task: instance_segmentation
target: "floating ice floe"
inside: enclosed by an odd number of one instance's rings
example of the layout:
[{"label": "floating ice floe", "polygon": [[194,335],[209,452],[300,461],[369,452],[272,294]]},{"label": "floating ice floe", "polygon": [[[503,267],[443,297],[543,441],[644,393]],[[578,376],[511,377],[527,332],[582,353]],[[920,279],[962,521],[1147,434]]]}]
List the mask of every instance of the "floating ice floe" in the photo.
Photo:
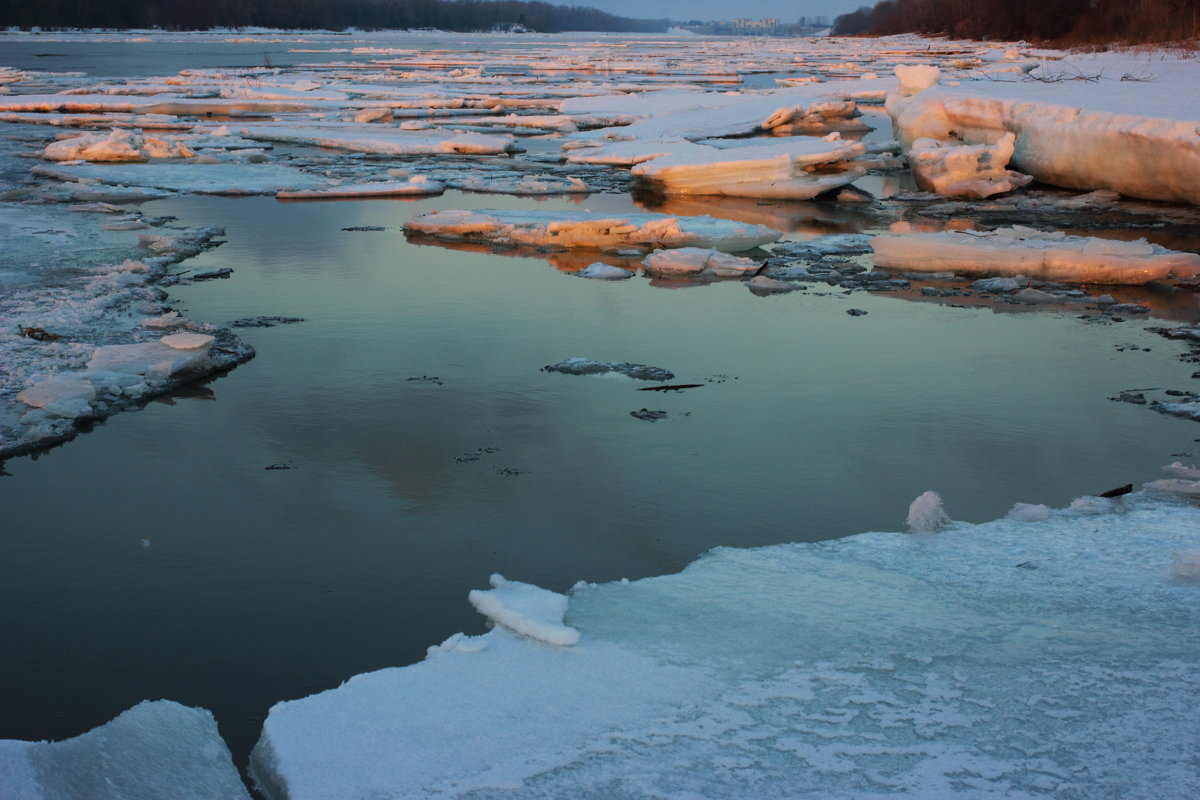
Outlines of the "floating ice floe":
[{"label": "floating ice floe", "polygon": [[482,175],[476,175],[448,180],[447,185],[457,189],[478,192],[534,196],[585,193],[591,192],[592,188],[581,179],[573,177],[560,177],[540,175],[505,176],[497,177]]},{"label": "floating ice floe", "polygon": [[1140,198],[1200,203],[1200,107],[1195,90],[1197,69],[1174,57],[1164,57],[1152,66],[1153,73],[1139,79],[1134,61],[1125,54],[1100,54],[1044,64],[1032,79],[975,81],[954,86],[938,85],[939,71],[933,66],[896,67],[901,84],[889,93],[886,104],[901,139],[909,144],[926,137],[953,145],[996,145],[1007,133],[1015,136],[1012,164],[1018,170],[1046,184],[1081,190],[1105,189]]},{"label": "floating ice floe", "polygon": [[370,197],[418,196],[438,195],[445,191],[445,185],[437,181],[430,180],[422,176],[415,176],[406,181],[386,181],[367,183],[341,184],[320,189],[281,191],[274,195],[280,199],[324,199]]},{"label": "floating ice floe", "polygon": [[107,164],[37,165],[32,170],[33,174],[73,183],[89,181],[125,188],[151,189],[200,194],[235,195],[275,194],[281,191],[312,190],[329,186],[328,180],[282,164],[260,164],[250,169],[240,164],[206,164],[182,162],[139,164]]},{"label": "floating ice floe", "polygon": [[680,217],[648,213],[616,215],[562,211],[446,210],[427,213],[405,223],[405,232],[453,241],[472,241],[511,246],[549,246],[599,249],[705,247],[731,252],[743,251],[777,240],[782,234],[764,226],[743,224],[711,217]]},{"label": "floating ice floe", "polygon": [[850,160],[865,153],[866,147],[862,143],[833,139],[795,137],[728,149],[687,142],[677,143],[667,154],[636,164],[631,173],[662,193],[738,196],[783,199],[808,199],[848,184],[865,174],[865,168],[853,166]]},{"label": "floating ice floe", "polygon": [[1027,185],[1033,177],[1006,169],[1015,147],[1015,135],[1007,132],[993,145],[965,145],[957,146],[927,138],[917,139],[907,153],[917,185],[923,190],[950,197],[980,199],[1007,192]]},{"label": "floating ice floe", "polygon": [[74,738],[56,742],[33,742],[0,740],[0,794],[14,800],[162,800],[167,797],[182,800],[250,800],[214,718],[208,710],[187,707],[165,700],[142,702],[103,725]]},{"label": "floating ice floe", "polygon": [[756,797],[831,798],[1189,797],[1200,776],[1193,749],[1195,663],[1200,654],[1200,617],[1195,592],[1200,536],[1200,508],[1136,493],[1094,516],[1063,510],[976,525],[957,523],[952,535],[865,534],[828,542],[711,551],[679,574],[597,586],[580,582],[567,596],[565,624],[582,633],[574,647],[553,646],[499,627],[480,637],[453,636],[420,663],[356,676],[338,688],[272,707],[251,760],[251,773],[270,800],[361,800],[367,798]]},{"label": "floating ice floe", "polygon": [[96,162],[136,162],[165,158],[190,158],[195,154],[185,143],[146,135],[137,130],[113,129],[107,134],[85,134],[53,142],[45,148],[42,155],[43,159],[54,161],[82,160]]},{"label": "floating ice floe", "polygon": [[634,273],[625,269],[600,262],[596,262],[588,266],[576,273],[579,277],[602,280],[623,280],[633,277]]},{"label": "floating ice floe", "polygon": [[512,150],[515,145],[511,136],[429,130],[421,131],[407,131],[396,128],[381,128],[378,124],[346,124],[311,127],[287,125],[258,125],[241,128],[240,135],[251,140],[327,147],[365,153],[396,155],[476,154],[500,154]]},{"label": "floating ice floe", "polygon": [[708,248],[685,247],[676,249],[655,251],[643,259],[642,263],[645,274],[656,277],[740,277],[756,273],[762,268],[764,261],[735,256]]},{"label": "floating ice floe", "polygon": [[1044,232],[1019,225],[986,233],[970,232],[921,233],[877,236],[871,240],[874,265],[920,272],[946,271],[1022,275],[1037,279],[1077,283],[1140,284],[1173,276],[1182,279],[1191,279],[1200,274],[1200,255],[1174,251],[1140,240],[1131,242],[1067,235],[1061,232]]}]

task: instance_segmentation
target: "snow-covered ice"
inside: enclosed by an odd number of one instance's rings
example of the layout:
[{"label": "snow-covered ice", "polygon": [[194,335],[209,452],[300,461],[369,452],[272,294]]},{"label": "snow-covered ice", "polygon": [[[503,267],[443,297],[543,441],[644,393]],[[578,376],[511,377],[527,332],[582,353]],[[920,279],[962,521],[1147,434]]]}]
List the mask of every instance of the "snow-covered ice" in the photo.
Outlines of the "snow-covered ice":
[{"label": "snow-covered ice", "polygon": [[468,596],[469,602],[482,614],[494,623],[517,633],[552,645],[571,646],[578,642],[580,632],[562,623],[569,602],[566,596],[527,583],[507,580],[499,574],[493,574],[489,580],[493,588],[489,590],[472,590]]},{"label": "snow-covered ice", "polygon": [[693,247],[685,247],[671,250],[658,250],[645,257],[642,262],[645,274],[657,277],[739,277],[754,274],[763,267],[763,261],[730,255],[714,249]]},{"label": "snow-covered ice", "polygon": [[352,800],[375,797],[597,797],[814,798],[1187,797],[1200,778],[1194,747],[1195,660],[1200,650],[1194,563],[1200,542],[1200,508],[1135,493],[1095,516],[1064,510],[975,525],[960,522],[921,537],[876,532],[823,543],[712,551],[679,574],[603,585],[579,584],[569,594],[565,623],[582,634],[570,649],[518,636],[500,627],[478,638],[455,635],[419,664],[356,676],[336,689],[274,706],[252,758],[252,773],[271,800]]},{"label": "snow-covered ice", "polygon": [[405,232],[452,241],[474,241],[503,246],[548,246],[599,249],[706,247],[731,252],[744,251],[777,240],[781,234],[764,226],[743,224],[710,217],[680,217],[648,213],[613,215],[584,212],[521,210],[443,210],[420,215],[405,223]]},{"label": "snow-covered ice", "polygon": [[30,742],[0,739],[0,795],[13,800],[243,800],[250,800],[210,711],[186,707],[168,700],[144,701],[101,726],[72,739],[55,742]]},{"label": "snow-covered ice", "polygon": [[1188,280],[1200,273],[1200,255],[1170,250],[1143,240],[1129,242],[1040,231],[1022,226],[1014,226],[983,233],[973,231],[879,235],[870,240],[876,266],[923,272],[946,271],[1022,275],[1043,280],[1079,283],[1121,284],[1140,284],[1173,276]]}]

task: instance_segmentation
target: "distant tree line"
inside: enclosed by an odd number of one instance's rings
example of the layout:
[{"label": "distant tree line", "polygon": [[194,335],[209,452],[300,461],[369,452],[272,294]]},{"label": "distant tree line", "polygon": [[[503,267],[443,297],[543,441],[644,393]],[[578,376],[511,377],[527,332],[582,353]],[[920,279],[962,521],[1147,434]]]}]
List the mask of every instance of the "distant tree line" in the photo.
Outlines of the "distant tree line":
[{"label": "distant tree line", "polygon": [[1076,42],[1112,42],[1149,43],[1188,40],[1200,37],[1200,0],[883,0],[872,7],[865,6],[836,18],[832,32],[837,35],[885,35],[903,33],[945,34],[958,37]]},{"label": "distant tree line", "polygon": [[345,28],[380,29],[435,28],[452,31],[475,31],[518,24],[540,32],[573,31],[663,32],[669,25],[669,20],[626,19],[594,9],[515,0],[0,0],[0,26],[59,28],[161,28],[171,30],[200,30],[218,27],[252,27],[341,30]]}]

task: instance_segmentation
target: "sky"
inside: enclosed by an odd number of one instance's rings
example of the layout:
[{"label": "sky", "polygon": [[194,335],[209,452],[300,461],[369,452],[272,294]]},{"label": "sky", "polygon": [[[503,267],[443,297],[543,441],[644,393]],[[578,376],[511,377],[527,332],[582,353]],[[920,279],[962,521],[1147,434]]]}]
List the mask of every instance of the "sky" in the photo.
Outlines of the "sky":
[{"label": "sky", "polygon": [[795,22],[801,15],[811,17],[822,15],[832,18],[865,5],[873,5],[875,0],[740,0],[733,2],[726,0],[548,0],[554,4],[588,6],[622,16],[638,18],[670,18],[679,20],[698,19],[730,19],[734,17],[748,17],[753,18],[776,17],[785,22]]}]

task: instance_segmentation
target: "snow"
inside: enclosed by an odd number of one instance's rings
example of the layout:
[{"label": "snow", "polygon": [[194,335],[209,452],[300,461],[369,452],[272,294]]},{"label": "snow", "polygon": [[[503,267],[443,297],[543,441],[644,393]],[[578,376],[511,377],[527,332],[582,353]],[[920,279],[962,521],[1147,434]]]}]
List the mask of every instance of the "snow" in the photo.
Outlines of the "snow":
[{"label": "snow", "polygon": [[507,580],[498,574],[493,574],[490,579],[493,590],[472,590],[468,596],[469,603],[492,622],[522,635],[552,645],[571,646],[579,641],[579,631],[562,623],[567,609],[568,597],[530,584]]},{"label": "snow", "polygon": [[454,241],[476,241],[498,245],[547,246],[609,250],[658,247],[706,247],[731,252],[743,251],[777,240],[782,234],[764,226],[743,224],[711,217],[678,217],[661,214],[635,213],[616,216],[584,212],[554,211],[447,210],[425,213],[406,222],[404,228],[407,233]]},{"label": "snow", "polygon": [[1200,549],[1200,508],[1135,493],[1093,516],[1057,509],[1035,523],[1008,519],[976,525],[956,523],[937,534],[870,533],[828,542],[711,551],[680,574],[600,585],[580,583],[568,595],[565,623],[582,634],[574,647],[554,646],[498,627],[481,637],[452,636],[419,664],[358,675],[336,689],[272,707],[252,759],[252,773],[270,800],[355,800],[374,797],[571,797],[838,798],[1187,797],[1200,777],[1194,751],[1195,659],[1200,650],[1193,564]]},{"label": "snow", "polygon": [[124,712],[106,724],[74,738],[57,742],[29,742],[0,739],[0,786],[5,797],[15,800],[164,800],[249,800],[250,796],[243,785],[211,713],[203,709],[189,708],[167,700],[145,701]]},{"label": "snow", "polygon": [[1192,278],[1200,271],[1200,255],[1169,250],[1142,240],[1131,242],[1044,232],[1019,225],[984,233],[971,231],[879,235],[871,240],[874,265],[923,272],[947,271],[1022,275],[1043,280],[1079,283],[1140,284],[1169,277]]},{"label": "snow", "polygon": [[909,508],[906,523],[910,531],[917,533],[928,533],[937,531],[949,524],[950,519],[943,508],[943,501],[939,494],[933,491],[926,491],[912,502]]}]

